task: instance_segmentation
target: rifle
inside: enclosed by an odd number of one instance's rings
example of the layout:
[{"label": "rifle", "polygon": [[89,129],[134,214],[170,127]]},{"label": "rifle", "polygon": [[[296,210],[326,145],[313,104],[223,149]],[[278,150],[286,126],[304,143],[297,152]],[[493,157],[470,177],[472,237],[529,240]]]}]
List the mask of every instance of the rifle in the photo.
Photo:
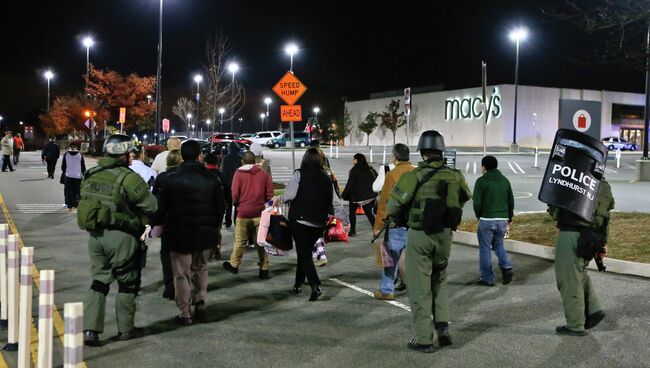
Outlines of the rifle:
[{"label": "rifle", "polygon": [[375,242],[382,234],[383,232],[393,225],[393,224],[387,217],[384,221],[384,224],[382,228],[378,234],[374,235],[371,241],[371,244]]}]

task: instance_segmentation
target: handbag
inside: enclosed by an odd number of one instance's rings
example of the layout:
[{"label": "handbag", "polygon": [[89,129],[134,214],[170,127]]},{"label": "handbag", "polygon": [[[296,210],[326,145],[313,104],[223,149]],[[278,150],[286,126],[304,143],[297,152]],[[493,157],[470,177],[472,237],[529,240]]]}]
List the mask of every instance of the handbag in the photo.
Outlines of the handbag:
[{"label": "handbag", "polygon": [[270,219],[267,236],[266,237],[266,242],[278,249],[286,251],[293,249],[293,241],[288,221],[285,216],[278,212],[270,214]]},{"label": "handbag", "polygon": [[341,220],[335,217],[331,216],[329,220],[327,225],[324,239],[326,243],[333,242],[348,242],[349,238],[347,233],[343,226],[343,224]]},{"label": "handbag", "polygon": [[273,207],[267,207],[261,214],[260,219],[260,223],[258,227],[257,238],[256,237],[257,244],[263,247],[272,246],[266,240],[270,223],[271,212],[275,211]]}]

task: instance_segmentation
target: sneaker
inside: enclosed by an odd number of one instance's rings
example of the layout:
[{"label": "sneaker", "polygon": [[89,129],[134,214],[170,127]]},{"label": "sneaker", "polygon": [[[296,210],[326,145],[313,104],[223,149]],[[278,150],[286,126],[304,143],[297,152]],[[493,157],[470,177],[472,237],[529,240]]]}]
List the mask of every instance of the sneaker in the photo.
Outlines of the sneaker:
[{"label": "sneaker", "polygon": [[322,291],[320,287],[318,286],[314,287],[316,288],[312,288],[312,291],[310,296],[309,301],[315,301],[322,295]]},{"label": "sneaker", "polygon": [[182,326],[188,326],[192,325],[193,322],[191,318],[187,317],[183,317],[179,315],[180,316],[176,316],[174,319],[176,323]]},{"label": "sneaker", "polygon": [[134,328],[130,331],[125,333],[118,333],[117,338],[120,341],[126,341],[130,340],[144,336],[144,330],[141,328]]},{"label": "sneaker", "polygon": [[101,346],[97,331],[90,330],[86,330],[84,331],[83,332],[83,341],[84,345],[92,347],[97,347]]},{"label": "sneaker", "polygon": [[601,311],[597,311],[589,315],[586,319],[585,326],[584,326],[587,330],[595,327],[604,319],[605,315],[605,313]]},{"label": "sneaker", "polygon": [[233,267],[230,262],[224,262],[223,264],[223,268],[233,274],[238,274],[238,267]]},{"label": "sneaker", "polygon": [[314,262],[315,266],[319,266],[320,267],[325,266],[328,262],[329,261],[325,258],[321,259],[318,259],[314,260]]},{"label": "sneaker", "polygon": [[556,333],[564,335],[575,336],[586,336],[588,332],[584,331],[575,331],[568,328],[567,328],[565,324],[564,326],[560,326],[556,327]]},{"label": "sneaker", "polygon": [[433,344],[418,344],[414,338],[413,340],[411,340],[407,343],[407,347],[410,349],[424,353],[434,353]]},{"label": "sneaker", "polygon": [[356,236],[356,231],[352,231],[348,233],[349,238],[350,237],[352,237]]},{"label": "sneaker", "polygon": [[502,273],[502,279],[503,285],[506,285],[511,283],[513,276],[513,272],[512,268],[506,268],[508,269],[503,268],[501,269]]},{"label": "sneaker", "polygon": [[397,291],[402,291],[406,290],[407,287],[406,284],[403,283],[403,281],[400,281],[399,284],[394,287],[394,290]]},{"label": "sneaker", "polygon": [[375,298],[375,299],[380,300],[392,301],[396,299],[395,298],[393,294],[385,294],[380,291],[382,290],[375,290],[373,294]]},{"label": "sneaker", "polygon": [[496,285],[494,283],[483,280],[480,277],[475,280],[475,283],[479,285],[492,287]]}]

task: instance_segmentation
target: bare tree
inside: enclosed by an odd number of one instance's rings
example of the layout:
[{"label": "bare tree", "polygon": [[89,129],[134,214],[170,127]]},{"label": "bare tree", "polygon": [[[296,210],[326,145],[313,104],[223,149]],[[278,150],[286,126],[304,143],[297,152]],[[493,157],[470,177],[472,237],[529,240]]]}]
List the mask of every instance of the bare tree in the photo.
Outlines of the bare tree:
[{"label": "bare tree", "polygon": [[594,53],[586,56],[583,60],[576,61],[588,64],[622,64],[636,69],[645,71],[647,67],[646,62],[647,54],[645,46],[646,42],[646,35],[650,21],[650,0],[602,0],[588,1],[566,0],[564,6],[547,9],[543,11],[555,21],[565,21],[575,24],[587,33],[600,36],[601,42],[597,47]]},{"label": "bare tree", "polygon": [[194,122],[196,118],[194,115],[196,109],[196,105],[194,101],[185,97],[180,97],[175,104],[172,109],[173,113],[181,119],[185,125],[181,130],[185,130]]},{"label": "bare tree", "polygon": [[219,110],[224,109],[223,120],[225,122],[232,120],[242,109],[245,103],[245,90],[241,83],[228,74],[227,66],[227,62],[230,52],[230,47],[227,38],[222,35],[218,35],[212,40],[207,42],[206,47],[206,62],[204,66],[206,78],[203,88],[205,89],[204,98],[201,104],[201,112],[204,116],[214,122],[211,126],[214,128],[220,121],[222,116]]}]

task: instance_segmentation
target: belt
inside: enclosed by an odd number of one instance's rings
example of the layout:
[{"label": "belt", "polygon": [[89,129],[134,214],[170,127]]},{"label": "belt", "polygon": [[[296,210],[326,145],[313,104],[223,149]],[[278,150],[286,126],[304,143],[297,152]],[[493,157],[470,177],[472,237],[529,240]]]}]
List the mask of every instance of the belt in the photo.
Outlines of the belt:
[{"label": "belt", "polygon": [[588,227],[576,226],[569,226],[559,225],[558,227],[560,231],[575,232],[580,232]]}]

